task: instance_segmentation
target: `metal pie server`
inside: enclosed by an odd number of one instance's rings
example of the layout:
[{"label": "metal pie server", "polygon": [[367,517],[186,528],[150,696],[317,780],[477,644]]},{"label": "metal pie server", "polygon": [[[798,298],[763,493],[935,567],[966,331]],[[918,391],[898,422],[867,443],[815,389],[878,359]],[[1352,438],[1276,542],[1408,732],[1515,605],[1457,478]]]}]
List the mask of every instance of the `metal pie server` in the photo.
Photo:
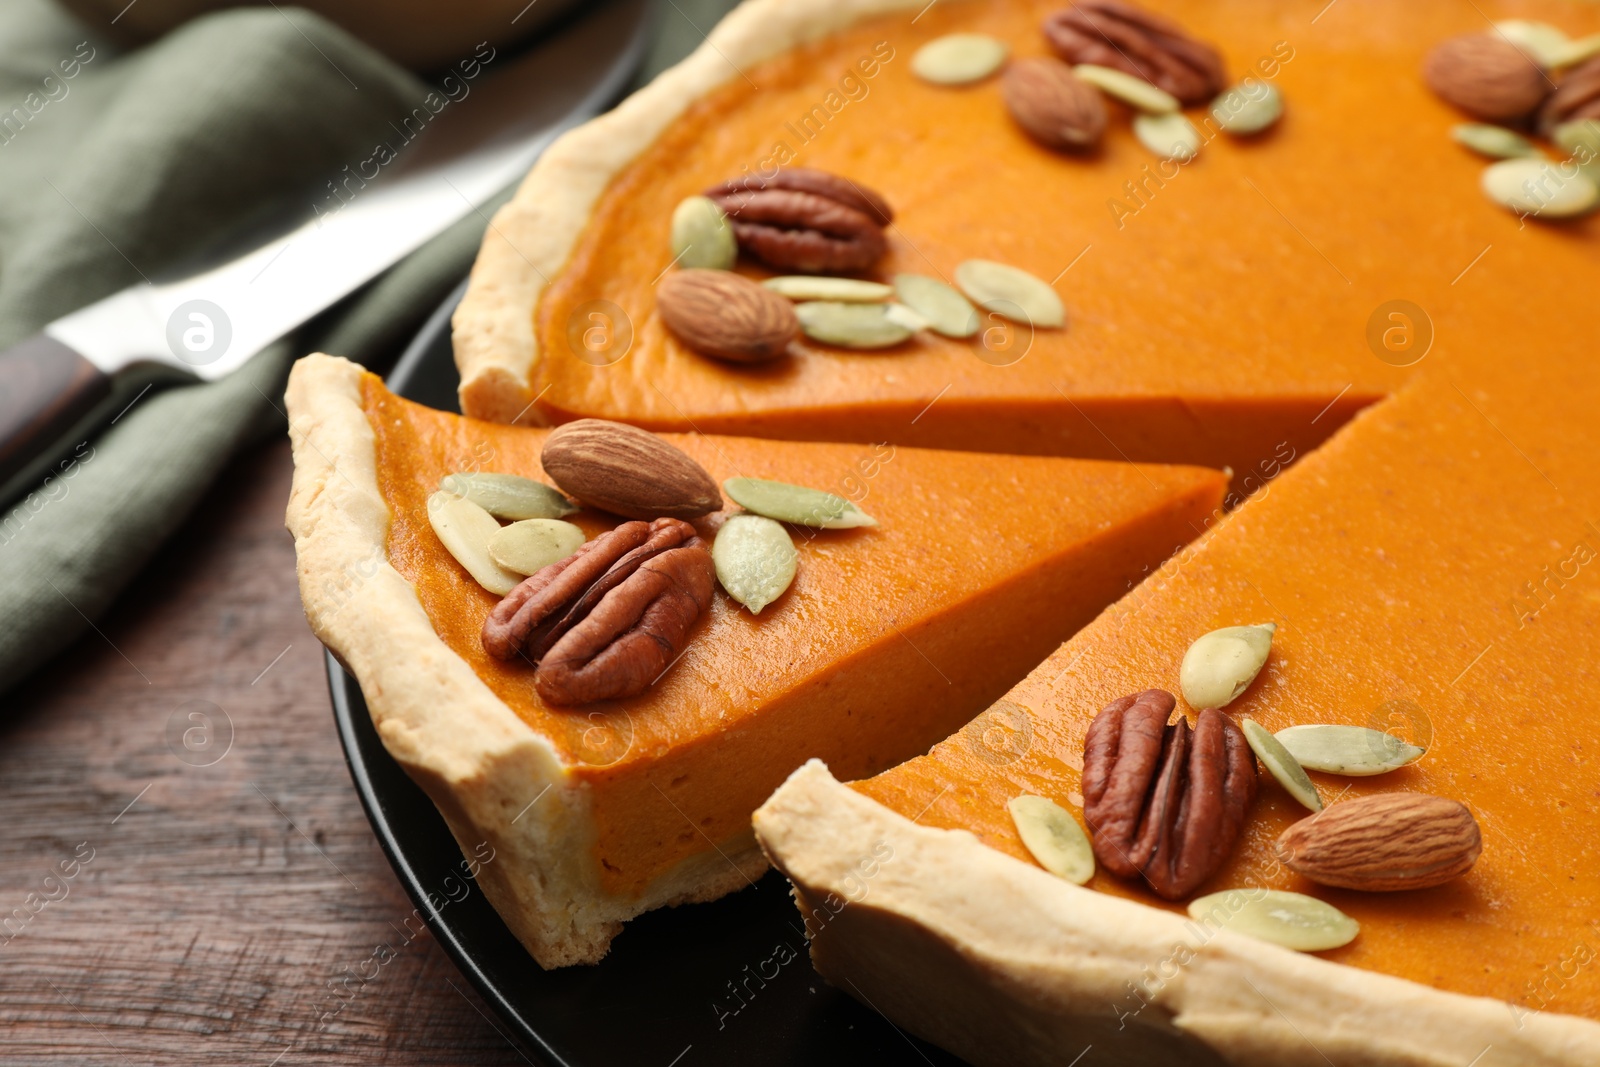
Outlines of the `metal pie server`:
[{"label": "metal pie server", "polygon": [[609,0],[518,54],[487,64],[465,95],[446,104],[408,145],[370,181],[341,174],[338,193],[241,253],[178,278],[138,284],[50,323],[42,332],[0,352],[0,505],[9,502],[41,481],[58,462],[155,383],[221,379],[273,342],[369,281],[517,180],[559,133],[603,111],[623,92],[642,58],[650,24],[650,0]]}]

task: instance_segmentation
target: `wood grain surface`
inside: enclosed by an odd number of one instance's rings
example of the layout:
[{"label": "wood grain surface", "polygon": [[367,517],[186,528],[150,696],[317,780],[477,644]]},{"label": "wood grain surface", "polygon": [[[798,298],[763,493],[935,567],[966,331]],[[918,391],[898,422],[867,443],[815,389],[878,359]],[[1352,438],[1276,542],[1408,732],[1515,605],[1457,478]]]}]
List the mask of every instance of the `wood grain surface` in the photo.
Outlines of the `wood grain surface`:
[{"label": "wood grain surface", "polygon": [[[341,754],[327,694],[321,651],[300,610],[291,540],[282,525],[291,467],[286,439],[247,452],[98,628],[0,702],[0,1056],[3,1063],[291,1065],[332,1063],[515,1064],[530,1061],[426,933],[407,942],[398,930],[413,909],[371,834]],[[379,943],[404,946],[380,968],[368,965]]]}]

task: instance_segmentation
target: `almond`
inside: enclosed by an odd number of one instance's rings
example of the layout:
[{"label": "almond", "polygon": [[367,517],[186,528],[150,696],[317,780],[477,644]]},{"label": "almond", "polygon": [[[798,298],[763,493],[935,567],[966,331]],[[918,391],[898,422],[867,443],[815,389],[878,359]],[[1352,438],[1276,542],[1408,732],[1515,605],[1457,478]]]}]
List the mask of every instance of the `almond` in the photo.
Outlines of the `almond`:
[{"label": "almond", "polygon": [[541,463],[546,473],[564,491],[584,503],[627,518],[652,520],[663,517],[686,519],[704,515],[722,507],[721,494],[712,478],[696,461],[655,434],[626,424],[596,419],[583,419],[561,426],[551,433],[542,450]]},{"label": "almond", "polygon": [[1524,119],[1537,110],[1552,88],[1548,75],[1528,54],[1506,40],[1486,34],[1469,34],[1448,39],[1434,48],[1424,61],[1424,76],[1428,84],[1441,98],[1471,115],[1491,122],[1512,122]]},{"label": "almond", "polygon": [[658,285],[657,306],[664,324],[681,342],[698,353],[718,359],[744,363],[766,362],[782,357],[800,327],[791,303],[786,298],[740,275],[718,270],[690,269],[669,273]]},{"label": "almond", "polygon": [[1069,151],[1087,151],[1098,145],[1108,121],[1104,99],[1098,90],[1076,75],[1066,63],[1052,58],[1030,58],[1016,61],[1008,67],[1001,80],[1001,93],[1007,108],[1015,121],[1033,138],[1047,147]]},{"label": "almond", "polygon": [[1418,793],[1387,793],[1341,802],[1291,826],[1278,837],[1276,847],[1281,862],[1318,884],[1367,891],[1391,891],[1424,888],[1442,884],[1470,870],[1481,851],[1481,834],[1468,807],[1448,798]]}]

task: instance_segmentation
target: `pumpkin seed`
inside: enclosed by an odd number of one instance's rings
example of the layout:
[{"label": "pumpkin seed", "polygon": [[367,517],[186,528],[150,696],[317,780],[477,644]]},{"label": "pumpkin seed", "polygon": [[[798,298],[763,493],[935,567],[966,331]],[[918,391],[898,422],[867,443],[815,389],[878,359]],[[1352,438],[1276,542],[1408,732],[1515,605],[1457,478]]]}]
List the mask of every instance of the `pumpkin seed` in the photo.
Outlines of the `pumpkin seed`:
[{"label": "pumpkin seed", "polygon": [[1528,139],[1510,130],[1493,125],[1469,123],[1452,126],[1451,136],[1458,143],[1484,156],[1499,159],[1534,157],[1540,154],[1538,148]]},{"label": "pumpkin seed", "polygon": [[704,196],[691,196],[680,202],[675,209],[672,217],[670,242],[675,264],[682,268],[730,270],[737,260],[737,241],[724,212],[715,202]]},{"label": "pumpkin seed", "polygon": [[1249,136],[1266,129],[1278,121],[1283,111],[1282,93],[1272,84],[1251,79],[1224,91],[1211,105],[1211,114],[1221,129],[1236,136]]},{"label": "pumpkin seed", "polygon": [[928,320],[918,312],[902,303],[891,301],[884,305],[885,309],[885,317],[890,321],[900,325],[914,332],[926,329],[929,325]]},{"label": "pumpkin seed", "polygon": [[522,581],[524,576],[503,568],[494,562],[488,551],[489,540],[501,530],[499,524],[486,510],[462,496],[446,491],[437,491],[428,498],[427,508],[430,525],[442,544],[475,581],[490,592],[503,597]]},{"label": "pumpkin seed", "polygon": [[1041,866],[1050,873],[1078,885],[1086,883],[1094,874],[1095,864],[1092,846],[1084,831],[1068,811],[1047,798],[1024,794],[1008,802],[1008,809],[1025,846]]},{"label": "pumpkin seed", "polygon": [[1032,274],[1010,265],[987,260],[973,259],[959,264],[954,272],[956,282],[963,293],[978,305],[1009,319],[1038,327],[1058,328],[1065,324],[1065,311],[1059,296],[1050,285]]},{"label": "pumpkin seed", "polygon": [[1269,654],[1276,624],[1227,627],[1209,632],[1195,641],[1186,652],[1180,668],[1180,688],[1186,701],[1195,709],[1224,707],[1242,694],[1261,670]]},{"label": "pumpkin seed", "polygon": [[984,79],[999,69],[1009,55],[1009,46],[999,39],[983,34],[959,33],[941,37],[927,43],[914,54],[911,65],[913,73],[924,80],[938,85],[965,85]]},{"label": "pumpkin seed", "polygon": [[893,281],[894,292],[900,301],[923,317],[931,330],[942,335],[955,338],[969,338],[978,331],[980,323],[975,308],[958,290],[938,279],[918,274],[904,273],[896,275]]},{"label": "pumpkin seed", "polygon": [[441,479],[440,488],[470,500],[498,518],[509,520],[561,518],[576,513],[580,508],[551,486],[517,475],[493,473],[466,472],[448,475]]},{"label": "pumpkin seed", "polygon": [[571,556],[587,540],[584,531],[572,523],[549,519],[527,519],[502,528],[489,539],[487,547],[492,560],[503,568],[524,575],[532,575],[547,566]]},{"label": "pumpkin seed", "polygon": [[1287,891],[1253,888],[1228,890],[1196,898],[1187,907],[1191,919],[1214,928],[1226,929],[1298,951],[1323,951],[1349,944],[1360,932],[1359,924],[1334,906],[1314,897]]},{"label": "pumpkin seed", "polygon": [[1523,20],[1505,20],[1493,23],[1493,29],[1498,36],[1521,49],[1544,67],[1554,67],[1554,62],[1572,43],[1563,30],[1547,23]]},{"label": "pumpkin seed", "polygon": [[1187,117],[1179,112],[1158,114],[1143,114],[1135,117],[1132,124],[1135,136],[1147,149],[1164,159],[1175,159],[1181,162],[1190,161],[1198,152],[1202,144],[1200,132]]},{"label": "pumpkin seed", "polygon": [[1293,726],[1277,732],[1275,737],[1303,768],[1348,776],[1370,776],[1384,773],[1412,763],[1426,753],[1426,749],[1406,743],[1385,732],[1357,726],[1315,724]]},{"label": "pumpkin seed", "polygon": [[885,304],[855,304],[832,301],[812,301],[798,304],[795,308],[802,330],[808,338],[827,344],[856,349],[876,349],[890,347],[906,340],[915,330],[890,317]]},{"label": "pumpkin seed", "polygon": [[1269,772],[1294,799],[1313,812],[1323,811],[1323,803],[1319,793],[1301,766],[1281,742],[1255,720],[1245,717],[1240,724],[1248,744]]},{"label": "pumpkin seed", "polygon": [[723,488],[729,498],[750,512],[776,520],[815,528],[840,529],[879,525],[876,520],[845,498],[822,491],[777,481],[736,476],[724,482]]},{"label": "pumpkin seed", "polygon": [[1581,119],[1564,123],[1557,127],[1552,136],[1554,143],[1568,153],[1573,163],[1577,165],[1580,173],[1600,185],[1600,119]]},{"label": "pumpkin seed", "polygon": [[1546,65],[1552,69],[1566,68],[1600,55],[1600,34],[1595,34],[1577,40],[1569,41],[1559,49],[1553,50],[1547,59]]},{"label": "pumpkin seed", "polygon": [[848,278],[796,275],[775,277],[762,282],[764,286],[793,301],[827,301],[851,303],[872,303],[886,301],[895,292],[889,285]]},{"label": "pumpkin seed", "polygon": [[1558,125],[1552,136],[1553,142],[1564,151],[1576,157],[1582,155],[1590,162],[1600,158],[1600,120],[1590,118],[1571,121]]},{"label": "pumpkin seed", "polygon": [[1180,104],[1176,97],[1145,80],[1116,69],[1093,64],[1079,64],[1072,69],[1076,75],[1111,96],[1141,111],[1149,113],[1168,113],[1178,111]]},{"label": "pumpkin seed", "polygon": [[[1545,159],[1527,158],[1504,160],[1487,167],[1482,178],[1482,188],[1490,199],[1516,214],[1544,218],[1565,218],[1589,213],[1600,203],[1600,185],[1580,172],[1576,165],[1552,163]],[[1570,172],[1563,175],[1562,168]]]},{"label": "pumpkin seed", "polygon": [[757,615],[787,590],[796,575],[798,554],[788,533],[777,521],[758,515],[740,514],[728,518],[719,530],[713,544],[712,555],[718,580],[728,595]]}]

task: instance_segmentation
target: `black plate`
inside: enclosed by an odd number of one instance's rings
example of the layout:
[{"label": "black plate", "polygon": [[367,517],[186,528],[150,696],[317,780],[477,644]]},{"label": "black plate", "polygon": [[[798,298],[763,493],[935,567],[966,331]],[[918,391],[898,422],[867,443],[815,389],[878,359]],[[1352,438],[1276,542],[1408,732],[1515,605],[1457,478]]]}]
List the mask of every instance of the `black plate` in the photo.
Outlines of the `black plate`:
[{"label": "black plate", "polygon": [[[959,1067],[961,1060],[909,1036],[818,977],[810,966],[802,927],[783,878],[770,870],[756,885],[714,903],[655,911],[629,923],[599,965],[544,971],[527,955],[480,892],[461,880],[462,853],[432,803],[386,752],[372,724],[358,684],[328,655],[328,668],[334,713],[353,780],[383,851],[436,938],[464,974],[542,1061],[555,1067],[611,1067],[615,1065],[804,1064]],[[390,375],[389,386],[398,394],[443,410],[458,411],[448,317],[465,288],[465,282],[426,324]]]}]

